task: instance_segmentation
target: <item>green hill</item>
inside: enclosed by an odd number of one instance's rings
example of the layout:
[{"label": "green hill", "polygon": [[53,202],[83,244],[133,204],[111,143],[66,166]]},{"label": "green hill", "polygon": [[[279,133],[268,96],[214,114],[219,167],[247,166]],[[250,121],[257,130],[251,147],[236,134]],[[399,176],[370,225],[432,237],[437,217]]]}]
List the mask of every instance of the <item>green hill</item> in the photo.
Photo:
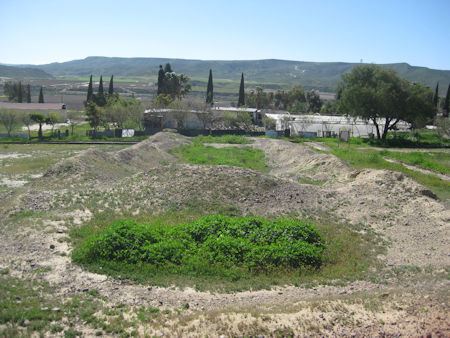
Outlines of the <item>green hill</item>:
[{"label": "green hill", "polygon": [[54,77],[41,69],[31,67],[20,67],[12,66],[0,65],[0,77],[4,77],[14,79],[48,79]]},{"label": "green hill", "polygon": [[[221,79],[233,82],[239,82],[241,72],[244,72],[246,81],[271,89],[288,88],[294,85],[301,86],[307,89],[318,89],[324,91],[334,91],[343,73],[350,71],[358,63],[326,62],[311,62],[276,60],[271,59],[263,60],[228,61],[214,61],[156,58],[129,58],[107,57],[88,57],[83,59],[37,66],[33,66],[55,76],[87,76],[91,74],[108,76],[112,74],[121,77],[139,76],[146,77],[153,77],[157,75],[159,65],[170,62],[175,72],[185,74],[194,79],[207,79],[209,70],[212,69],[215,80]],[[406,63],[397,63],[395,64],[385,64],[380,66],[396,69],[398,75],[414,82],[421,82],[433,88],[439,80],[442,95],[444,95],[450,80],[450,71],[411,66]]]}]

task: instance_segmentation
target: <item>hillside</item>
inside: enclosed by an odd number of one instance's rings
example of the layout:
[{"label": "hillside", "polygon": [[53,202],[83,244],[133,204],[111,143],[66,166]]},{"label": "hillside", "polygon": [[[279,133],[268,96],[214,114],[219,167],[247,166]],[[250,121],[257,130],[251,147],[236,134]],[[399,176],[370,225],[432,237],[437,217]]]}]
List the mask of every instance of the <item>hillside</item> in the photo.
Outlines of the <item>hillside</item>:
[{"label": "hillside", "polygon": [[[276,60],[214,61],[155,58],[88,57],[81,60],[77,60],[61,63],[53,63],[45,65],[34,66],[56,76],[87,76],[91,74],[98,75],[133,76],[156,76],[160,64],[171,63],[174,70],[179,73],[184,73],[193,78],[207,79],[209,68],[213,70],[214,79],[222,79],[239,82],[241,72],[245,73],[246,81],[258,83],[269,88],[275,89],[277,84],[282,84],[290,86],[297,85],[308,89],[314,88],[326,91],[333,91],[340,80],[342,74],[350,71],[358,63],[327,62],[311,62]],[[412,81],[421,82],[433,88],[439,80],[442,96],[450,82],[450,71],[411,66],[407,63],[383,64],[382,66],[394,69],[400,76]]]},{"label": "hillside", "polygon": [[43,70],[37,68],[27,67],[25,68],[12,66],[0,65],[0,77],[15,79],[49,79],[54,77]]}]

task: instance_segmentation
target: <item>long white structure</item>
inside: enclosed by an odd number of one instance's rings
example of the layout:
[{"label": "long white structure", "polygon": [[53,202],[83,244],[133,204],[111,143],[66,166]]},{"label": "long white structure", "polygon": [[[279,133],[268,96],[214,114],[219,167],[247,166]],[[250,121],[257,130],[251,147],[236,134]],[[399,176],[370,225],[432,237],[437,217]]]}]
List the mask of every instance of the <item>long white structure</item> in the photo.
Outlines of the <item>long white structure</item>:
[{"label": "long white structure", "polygon": [[[291,136],[297,135],[311,137],[331,137],[339,134],[340,131],[345,130],[350,131],[350,136],[355,137],[369,137],[372,135],[376,135],[376,128],[371,120],[364,120],[360,118],[355,118],[343,116],[313,115],[302,115],[280,114],[271,114],[269,113],[265,115],[275,120],[276,120],[276,130],[281,131],[281,130],[290,129]],[[400,120],[395,126],[400,130],[406,131],[412,126],[408,123]],[[380,128],[380,133],[383,133],[385,119],[378,119],[377,122]]]}]

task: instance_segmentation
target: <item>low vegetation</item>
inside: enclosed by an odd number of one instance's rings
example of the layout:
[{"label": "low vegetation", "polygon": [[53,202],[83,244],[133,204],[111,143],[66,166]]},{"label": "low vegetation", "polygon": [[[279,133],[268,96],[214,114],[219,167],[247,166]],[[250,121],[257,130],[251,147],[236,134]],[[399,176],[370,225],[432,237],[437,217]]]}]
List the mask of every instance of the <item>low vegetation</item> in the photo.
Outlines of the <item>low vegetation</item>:
[{"label": "low vegetation", "polygon": [[[205,138],[208,141],[216,139],[203,137],[201,138],[196,138],[192,144],[182,146],[171,150],[172,154],[176,155],[181,159],[190,163],[204,165],[226,165],[247,168],[263,172],[268,172],[269,168],[266,163],[265,155],[263,151],[249,147],[237,147],[233,146],[220,148],[205,145],[202,143]],[[217,138],[218,143],[224,143],[228,139],[233,142],[244,142],[237,136],[232,136],[234,137]]]},{"label": "low vegetation", "polygon": [[195,208],[168,212],[158,216],[147,215],[145,224],[142,216],[115,221],[100,215],[87,224],[72,230],[71,235],[75,248],[72,257],[75,262],[94,272],[111,275],[116,278],[124,278],[151,285],[193,287],[199,290],[218,290],[227,292],[269,288],[274,285],[331,283],[364,278],[369,268],[376,264],[376,255],[382,248],[376,236],[370,232],[362,234],[350,225],[334,223],[324,218],[318,218],[314,221],[306,221],[294,216],[282,219],[269,219],[215,215],[198,216],[202,213]]}]

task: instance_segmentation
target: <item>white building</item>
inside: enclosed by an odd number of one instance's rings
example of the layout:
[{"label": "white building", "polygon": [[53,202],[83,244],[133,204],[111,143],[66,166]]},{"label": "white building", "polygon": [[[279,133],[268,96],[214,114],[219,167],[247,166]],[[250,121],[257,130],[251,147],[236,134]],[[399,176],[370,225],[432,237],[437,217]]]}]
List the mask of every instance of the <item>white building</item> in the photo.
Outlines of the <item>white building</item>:
[{"label": "white building", "polygon": [[[372,135],[376,135],[376,128],[371,120],[364,120],[360,118],[355,118],[343,116],[311,115],[292,115],[288,113],[284,114],[269,114],[271,113],[265,115],[275,120],[276,120],[276,130],[281,131],[286,129],[290,129],[291,136],[322,137],[332,137],[339,134],[340,130],[346,130],[350,131],[350,136],[355,137],[369,137]],[[400,130],[406,131],[412,126],[408,123],[400,120],[395,126]],[[383,132],[385,119],[378,119],[377,122],[381,133]]]}]

